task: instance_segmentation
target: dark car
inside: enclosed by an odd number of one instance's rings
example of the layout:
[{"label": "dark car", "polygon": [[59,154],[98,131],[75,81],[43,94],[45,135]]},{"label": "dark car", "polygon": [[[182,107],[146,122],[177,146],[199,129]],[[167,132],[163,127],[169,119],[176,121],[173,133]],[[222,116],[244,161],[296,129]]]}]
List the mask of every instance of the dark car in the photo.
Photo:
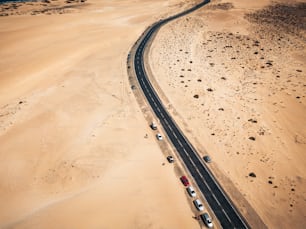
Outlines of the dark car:
[{"label": "dark car", "polygon": [[208,213],[203,213],[205,214],[201,214],[200,217],[204,223],[208,228],[212,228],[213,226],[212,220],[210,216],[209,217]]},{"label": "dark car", "polygon": [[206,163],[210,163],[211,161],[211,160],[210,156],[207,155],[203,157],[203,158]]},{"label": "dark car", "polygon": [[189,182],[186,176],[182,176],[180,179],[181,181],[184,185],[185,186],[189,186]]}]

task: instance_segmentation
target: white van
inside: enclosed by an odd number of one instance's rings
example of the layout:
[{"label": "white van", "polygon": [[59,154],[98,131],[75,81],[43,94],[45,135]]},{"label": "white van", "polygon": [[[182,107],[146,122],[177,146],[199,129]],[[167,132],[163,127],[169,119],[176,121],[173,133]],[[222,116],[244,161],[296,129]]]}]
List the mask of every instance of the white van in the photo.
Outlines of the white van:
[{"label": "white van", "polygon": [[196,197],[196,193],[193,187],[191,186],[190,186],[186,188],[188,193],[191,197]]}]

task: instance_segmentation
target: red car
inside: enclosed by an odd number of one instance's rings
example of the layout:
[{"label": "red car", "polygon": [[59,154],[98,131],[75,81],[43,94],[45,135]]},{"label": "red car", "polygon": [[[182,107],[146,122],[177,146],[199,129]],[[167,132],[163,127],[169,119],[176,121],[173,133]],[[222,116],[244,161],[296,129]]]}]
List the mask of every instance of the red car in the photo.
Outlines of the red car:
[{"label": "red car", "polygon": [[184,185],[185,186],[189,186],[189,182],[186,176],[182,176],[180,179],[181,181]]}]

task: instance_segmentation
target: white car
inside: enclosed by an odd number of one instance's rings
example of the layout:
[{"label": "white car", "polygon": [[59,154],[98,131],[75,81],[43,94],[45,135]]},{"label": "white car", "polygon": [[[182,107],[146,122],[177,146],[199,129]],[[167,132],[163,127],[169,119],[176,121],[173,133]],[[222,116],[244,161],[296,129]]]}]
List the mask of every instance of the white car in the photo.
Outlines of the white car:
[{"label": "white car", "polygon": [[156,136],[158,140],[161,140],[159,141],[163,140],[163,138],[161,134],[159,132]]},{"label": "white car", "polygon": [[193,201],[194,204],[198,211],[203,211],[204,209],[204,207],[202,203],[199,199],[197,199]]},{"label": "white car", "polygon": [[196,193],[193,187],[191,186],[187,187],[186,189],[188,193],[191,197],[196,197]]},{"label": "white car", "polygon": [[172,157],[171,155],[167,157],[167,159],[169,163],[173,163],[174,161],[173,155]]},{"label": "white car", "polygon": [[157,130],[157,126],[155,122],[152,122],[151,125],[150,125],[153,130]]}]

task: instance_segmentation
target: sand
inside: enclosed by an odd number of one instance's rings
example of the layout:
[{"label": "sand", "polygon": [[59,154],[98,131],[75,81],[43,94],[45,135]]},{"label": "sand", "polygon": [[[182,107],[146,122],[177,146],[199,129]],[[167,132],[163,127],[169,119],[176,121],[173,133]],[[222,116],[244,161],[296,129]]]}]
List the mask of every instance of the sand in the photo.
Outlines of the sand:
[{"label": "sand", "polygon": [[[202,228],[194,217],[198,215],[178,178],[185,172],[178,157],[175,164],[168,164],[165,157],[169,154],[175,155],[170,144],[157,142],[154,133],[148,125],[153,116],[145,103],[134,96],[127,74],[126,58],[131,47],[147,26],[160,19],[189,7],[197,1],[168,0],[70,1],[57,0],[32,3],[14,3],[1,5],[0,30],[0,179],[0,228]],[[305,223],[305,148],[306,141],[305,124],[305,29],[297,24],[302,18],[305,7],[300,10],[293,4],[271,8],[261,11],[272,4],[270,0],[263,0],[250,3],[240,0],[215,1],[197,12],[169,24],[161,29],[154,41],[148,56],[155,83],[165,103],[179,124],[201,155],[209,154],[214,160],[209,166],[252,226],[258,228],[265,225],[271,228],[302,228]],[[286,22],[282,24],[284,9],[294,11],[296,16],[287,15]],[[249,173],[254,173],[256,177],[250,177]]]},{"label": "sand", "polygon": [[[169,24],[160,30],[152,45],[149,60],[155,82],[160,86],[159,90],[163,95],[163,100],[179,124],[185,131],[202,156],[209,154],[214,162],[209,166],[222,183],[242,212],[248,212],[248,209],[242,206],[241,199],[231,191],[234,185],[240,192],[269,228],[304,228],[306,223],[306,215],[304,210],[306,206],[306,154],[306,122],[305,35],[305,0],[290,4],[283,1],[256,1],[251,4],[238,0],[232,1],[216,1],[194,13]],[[257,177],[252,177],[252,172]]]},{"label": "sand", "polygon": [[21,6],[14,10],[4,10],[9,16],[0,17],[0,162],[0,228],[181,228],[199,228],[199,223],[193,218],[196,214],[172,164],[168,164],[164,155],[135,99],[128,81],[126,58],[130,49],[146,27],[158,19],[174,13],[182,7],[188,7],[192,2],[183,4],[179,1],[87,1],[83,4],[78,2],[75,7],[65,8],[69,3],[54,1],[50,3],[13,3]]}]

